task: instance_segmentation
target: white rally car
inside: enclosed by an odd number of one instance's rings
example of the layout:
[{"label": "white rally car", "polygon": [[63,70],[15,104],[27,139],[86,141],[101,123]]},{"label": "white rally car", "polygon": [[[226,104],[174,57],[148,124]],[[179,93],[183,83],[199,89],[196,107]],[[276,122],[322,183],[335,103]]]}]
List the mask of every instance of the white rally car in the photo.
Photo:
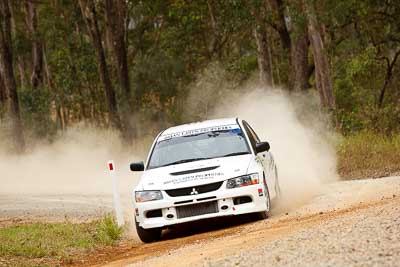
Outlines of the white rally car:
[{"label": "white rally car", "polygon": [[139,183],[134,190],[134,202],[136,227],[138,235],[143,242],[152,242],[160,239],[162,229],[172,225],[198,220],[217,217],[252,213],[261,218],[267,218],[271,207],[271,199],[278,197],[280,192],[277,174],[277,169],[272,155],[269,151],[269,143],[260,141],[257,135],[247,122],[236,118],[211,120],[172,127],[160,133],[155,140],[151,148],[146,164],[142,162],[132,163],[130,167],[132,171],[144,171]]}]

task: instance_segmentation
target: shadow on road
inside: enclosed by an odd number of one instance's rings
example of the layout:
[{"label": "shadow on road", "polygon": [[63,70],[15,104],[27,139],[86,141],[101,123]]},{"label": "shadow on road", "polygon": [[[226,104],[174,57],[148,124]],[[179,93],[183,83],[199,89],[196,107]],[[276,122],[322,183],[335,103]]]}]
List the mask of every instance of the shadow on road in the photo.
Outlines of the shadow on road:
[{"label": "shadow on road", "polygon": [[207,219],[191,222],[176,225],[164,230],[163,231],[161,240],[170,240],[183,237],[187,237],[193,235],[225,229],[245,224],[256,221],[256,219],[250,214],[246,214],[248,215],[230,216]]}]

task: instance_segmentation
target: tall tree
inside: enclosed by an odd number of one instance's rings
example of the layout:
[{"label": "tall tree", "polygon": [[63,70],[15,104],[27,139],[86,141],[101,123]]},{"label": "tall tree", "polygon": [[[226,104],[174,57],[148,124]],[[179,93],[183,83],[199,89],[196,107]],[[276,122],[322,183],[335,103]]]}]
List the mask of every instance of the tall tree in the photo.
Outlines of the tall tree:
[{"label": "tall tree", "polygon": [[14,146],[17,152],[22,152],[25,148],[25,140],[24,140],[22,123],[20,115],[19,102],[13,67],[13,58],[12,49],[10,4],[9,0],[4,0],[0,2],[0,61],[1,73],[4,83],[5,98],[6,114],[10,122],[12,135],[14,139]]},{"label": "tall tree", "polygon": [[[4,80],[3,80],[1,72],[0,73],[0,107],[3,108],[5,106],[7,97],[6,86],[5,88]],[[1,108],[0,110],[1,112]],[[1,113],[0,115],[2,115]]]},{"label": "tall tree", "polygon": [[303,31],[303,33],[296,36],[292,39],[290,53],[290,72],[289,76],[290,82],[290,88],[295,91],[301,91],[309,89],[310,85],[309,86],[310,68],[308,61],[308,36],[307,31]]},{"label": "tall tree", "polygon": [[107,101],[109,122],[111,126],[117,129],[122,130],[117,104],[115,91],[113,87],[110,79],[108,67],[106,61],[105,53],[102,42],[102,39],[99,28],[96,8],[93,0],[79,0],[82,15],[86,24],[89,34],[91,38],[96,55],[98,63],[98,72],[103,85],[105,90]]},{"label": "tall tree", "polygon": [[26,16],[26,22],[29,33],[30,38],[32,42],[32,64],[31,85],[35,89],[43,83],[43,47],[38,29],[38,25],[37,12],[35,4],[32,0],[28,0],[25,2]]},{"label": "tall tree", "polygon": [[251,12],[255,20],[254,29],[253,28],[254,36],[256,41],[257,49],[257,54],[260,81],[262,85],[269,86],[273,85],[273,79],[271,62],[271,58],[269,47],[267,27],[266,20],[267,12],[266,8],[267,8],[265,0],[261,0],[260,2],[248,2],[248,6],[250,4]]},{"label": "tall tree", "polygon": [[210,38],[209,51],[209,58],[211,59],[214,54],[216,54],[220,59],[221,55],[221,45],[220,43],[221,35],[217,20],[217,15],[216,13],[218,9],[217,5],[216,7],[217,1],[207,0],[207,5],[210,18],[212,33]]},{"label": "tall tree", "polygon": [[331,109],[335,109],[336,104],[335,97],[333,91],[333,84],[331,74],[330,66],[326,49],[324,41],[322,37],[322,31],[320,22],[318,20],[313,0],[305,0],[305,4],[307,16],[308,24],[308,31],[313,54],[313,58],[315,66],[315,77],[316,87],[319,93],[322,105]]},{"label": "tall tree", "polygon": [[[291,30],[290,57],[289,63],[290,65],[290,88],[295,91],[300,91],[308,89],[310,88],[309,79],[311,74],[308,59],[309,40],[307,28],[304,24],[300,22],[298,17],[296,20],[292,14],[291,19],[292,19]],[[304,7],[301,5],[297,7],[297,12],[304,13]]]},{"label": "tall tree", "polygon": [[[309,88],[309,83],[310,69],[308,61],[308,38],[307,29],[299,22],[299,18],[292,13],[300,13],[304,11],[301,3],[292,4],[290,7],[281,0],[271,0],[270,2],[273,13],[274,20],[271,22],[273,27],[279,34],[282,45],[289,53],[289,89],[296,91],[301,91]],[[290,28],[288,24],[286,21],[290,21]],[[285,12],[285,10],[289,10],[292,12]]]},{"label": "tall tree", "polygon": [[[131,91],[127,58],[126,30],[127,22],[126,24],[127,16],[127,6],[125,0],[106,0],[105,5],[106,24],[111,40],[112,51],[114,55],[116,68],[118,75],[119,85],[125,97],[122,102],[122,115],[124,131],[124,136],[126,140],[130,140],[134,134],[133,132],[132,117],[133,119],[132,109],[130,105],[131,97]],[[137,112],[138,103],[134,103],[135,109]]]},{"label": "tall tree", "polygon": [[383,57],[383,58],[386,62],[386,67],[387,69],[384,82],[380,91],[378,102],[378,107],[381,108],[382,108],[383,103],[386,91],[392,78],[395,65],[397,60],[400,55],[400,50],[397,51],[393,52],[392,53],[392,57]]}]

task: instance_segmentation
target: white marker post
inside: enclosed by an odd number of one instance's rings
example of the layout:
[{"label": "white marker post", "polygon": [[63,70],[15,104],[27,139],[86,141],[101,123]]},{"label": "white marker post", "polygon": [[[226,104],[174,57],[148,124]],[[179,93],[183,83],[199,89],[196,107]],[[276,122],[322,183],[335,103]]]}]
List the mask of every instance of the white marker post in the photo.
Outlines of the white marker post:
[{"label": "white marker post", "polygon": [[120,196],[118,190],[118,183],[115,171],[115,165],[113,160],[111,160],[107,163],[110,174],[112,180],[113,194],[113,199],[116,217],[118,226],[120,226],[124,225],[124,221],[122,209],[120,200]]}]

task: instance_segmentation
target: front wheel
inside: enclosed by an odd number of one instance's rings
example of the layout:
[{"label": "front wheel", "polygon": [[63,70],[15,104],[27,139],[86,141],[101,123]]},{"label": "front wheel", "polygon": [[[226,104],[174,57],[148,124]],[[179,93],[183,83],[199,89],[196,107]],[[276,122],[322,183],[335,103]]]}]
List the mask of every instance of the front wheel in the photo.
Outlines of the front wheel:
[{"label": "front wheel", "polygon": [[161,238],[161,234],[162,230],[161,228],[157,228],[145,229],[139,226],[139,224],[135,219],[136,230],[139,237],[141,241],[145,243],[149,243],[160,240]]}]

